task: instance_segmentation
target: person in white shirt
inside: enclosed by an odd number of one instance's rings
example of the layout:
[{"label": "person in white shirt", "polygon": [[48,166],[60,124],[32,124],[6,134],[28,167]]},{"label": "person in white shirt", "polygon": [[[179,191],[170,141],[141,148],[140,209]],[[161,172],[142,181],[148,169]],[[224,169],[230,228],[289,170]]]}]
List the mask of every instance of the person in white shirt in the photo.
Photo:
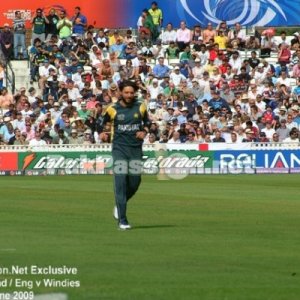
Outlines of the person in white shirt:
[{"label": "person in white shirt", "polygon": [[287,77],[287,72],[285,71],[281,71],[281,73],[279,77],[276,82],[276,84],[277,88],[281,86],[280,85],[284,84],[286,87],[290,88],[291,86],[291,82],[290,78]]},{"label": "person in white shirt", "polygon": [[290,131],[289,135],[291,135],[287,138],[282,141],[285,143],[298,143],[300,142],[299,139],[299,133],[298,129],[294,128]]},{"label": "person in white shirt", "polygon": [[39,74],[40,78],[39,81],[39,85],[41,89],[44,89],[45,85],[45,84],[47,80],[50,75],[50,70],[53,69],[56,71],[58,70],[54,67],[56,66],[50,65],[50,64],[48,59],[45,59],[43,65],[39,67]]},{"label": "person in white shirt", "polygon": [[166,30],[162,33],[160,38],[162,42],[163,45],[168,45],[171,41],[176,42],[177,35],[175,29],[174,31],[173,27],[171,23],[168,23],[166,27]]},{"label": "person in white shirt", "polygon": [[246,39],[246,36],[245,31],[243,31],[240,24],[239,23],[235,23],[234,28],[234,30],[229,31],[228,36],[229,40],[235,39],[234,38],[234,34],[235,32],[237,37],[241,42],[242,44],[245,43]]},{"label": "person in white shirt", "polygon": [[29,146],[42,146],[46,145],[46,142],[45,141],[41,139],[41,133],[38,131],[35,132],[35,137],[31,140],[29,142]]},{"label": "person in white shirt", "polygon": [[198,79],[202,78],[202,77],[204,70],[203,66],[201,64],[201,60],[198,58],[196,58],[195,61],[195,65],[192,69],[192,73],[195,79],[196,78]]},{"label": "person in white shirt", "polygon": [[12,121],[13,128],[16,129],[18,128],[21,132],[25,130],[26,129],[25,126],[25,122],[24,120],[21,112],[17,112],[16,117],[16,119]]},{"label": "person in white shirt", "polygon": [[60,110],[60,104],[57,102],[55,102],[53,106],[54,107],[50,109],[52,119],[54,124],[56,124],[59,119],[61,116],[62,112]]},{"label": "person in white shirt", "polygon": [[74,82],[72,80],[68,80],[67,82],[68,86],[67,84],[68,90],[68,95],[69,99],[74,100],[74,101],[77,100],[77,99],[82,97],[80,93],[78,88],[74,87]]},{"label": "person in white shirt", "polygon": [[262,63],[258,63],[260,64],[257,67],[257,69],[253,69],[252,72],[253,79],[254,79],[256,83],[260,85],[265,79],[266,77],[266,73],[264,69],[264,65]]},{"label": "person in white shirt", "polygon": [[181,143],[180,138],[180,133],[176,131],[174,131],[172,135],[172,138],[167,142],[170,144],[176,144]]},{"label": "person in white shirt", "polygon": [[199,58],[201,62],[201,66],[205,66],[208,62],[209,58],[209,51],[207,51],[207,49],[205,45],[201,45],[200,52],[196,52],[197,57]]},{"label": "person in white shirt", "polygon": [[240,73],[240,69],[242,65],[242,61],[240,57],[239,58],[239,54],[238,51],[234,51],[229,61],[229,65],[231,65],[232,69],[233,70],[235,74],[239,74]]},{"label": "person in white shirt", "polygon": [[274,128],[272,128],[272,123],[269,121],[266,122],[266,127],[261,130],[261,132],[264,132],[265,133],[267,138],[270,140],[272,140],[273,136],[274,133],[276,132]]},{"label": "person in white shirt", "polygon": [[148,90],[150,94],[152,100],[153,99],[157,99],[157,96],[162,93],[163,93],[163,89],[159,84],[158,86],[158,81],[157,79],[153,79],[152,84],[153,85],[148,86]]},{"label": "person in white shirt", "polygon": [[174,70],[170,75],[170,79],[174,84],[177,88],[178,87],[182,80],[186,80],[186,77],[182,74],[180,73],[180,69],[177,65],[174,69]]}]

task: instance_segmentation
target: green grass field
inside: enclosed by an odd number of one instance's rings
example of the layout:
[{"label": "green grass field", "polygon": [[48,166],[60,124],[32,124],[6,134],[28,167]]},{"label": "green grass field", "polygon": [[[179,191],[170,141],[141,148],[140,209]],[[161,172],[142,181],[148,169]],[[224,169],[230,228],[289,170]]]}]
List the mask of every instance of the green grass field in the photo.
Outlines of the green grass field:
[{"label": "green grass field", "polygon": [[[55,292],[67,293],[70,300],[99,300],[106,299],[127,300],[162,299],[241,300],[245,299],[270,300],[300,300],[300,204],[299,189],[300,175],[227,175],[223,176],[191,176],[183,180],[158,181],[156,177],[145,176],[140,190],[129,205],[128,217],[134,228],[130,231],[119,231],[112,217],[113,199],[112,178],[108,176],[30,177],[1,177],[0,182],[1,190],[0,267],[13,265],[24,266],[36,265],[57,267],[64,265],[78,268],[78,276],[0,276],[0,280],[6,278],[38,279],[47,278],[81,280],[81,288],[34,288],[35,294]],[[8,290],[0,287],[0,292]]]}]

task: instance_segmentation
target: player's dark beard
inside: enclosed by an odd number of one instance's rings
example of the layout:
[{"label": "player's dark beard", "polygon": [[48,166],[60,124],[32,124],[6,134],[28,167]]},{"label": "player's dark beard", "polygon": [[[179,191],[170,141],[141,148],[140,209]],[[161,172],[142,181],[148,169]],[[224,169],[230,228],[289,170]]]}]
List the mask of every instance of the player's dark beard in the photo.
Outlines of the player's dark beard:
[{"label": "player's dark beard", "polygon": [[121,98],[122,103],[127,107],[132,107],[134,103],[135,99],[133,99],[129,102],[128,102],[123,98]]}]

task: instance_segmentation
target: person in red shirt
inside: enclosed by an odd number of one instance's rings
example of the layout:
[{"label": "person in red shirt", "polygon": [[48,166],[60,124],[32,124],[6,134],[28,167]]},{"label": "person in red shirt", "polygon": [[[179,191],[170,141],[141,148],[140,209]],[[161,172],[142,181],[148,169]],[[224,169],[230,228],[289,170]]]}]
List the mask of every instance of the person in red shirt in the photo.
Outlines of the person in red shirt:
[{"label": "person in red shirt", "polygon": [[219,70],[220,74],[225,74],[227,71],[228,66],[230,66],[229,62],[228,64],[228,60],[225,56],[222,61],[222,63],[219,67]]},{"label": "person in red shirt", "polygon": [[286,66],[289,62],[290,64],[291,52],[287,44],[283,43],[282,43],[280,47],[280,49],[278,55],[278,63],[282,66],[280,67]]}]

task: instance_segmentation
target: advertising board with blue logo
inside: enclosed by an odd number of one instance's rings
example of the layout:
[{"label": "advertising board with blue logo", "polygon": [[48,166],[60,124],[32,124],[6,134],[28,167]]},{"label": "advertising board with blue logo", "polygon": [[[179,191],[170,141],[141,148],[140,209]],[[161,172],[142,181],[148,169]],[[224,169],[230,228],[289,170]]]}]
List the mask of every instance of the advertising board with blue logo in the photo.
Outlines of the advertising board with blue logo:
[{"label": "advertising board with blue logo", "polygon": [[242,173],[300,173],[300,150],[243,150],[239,151],[231,150],[226,150],[222,151],[214,151],[214,168],[219,168],[220,173],[234,173],[234,171]]}]

